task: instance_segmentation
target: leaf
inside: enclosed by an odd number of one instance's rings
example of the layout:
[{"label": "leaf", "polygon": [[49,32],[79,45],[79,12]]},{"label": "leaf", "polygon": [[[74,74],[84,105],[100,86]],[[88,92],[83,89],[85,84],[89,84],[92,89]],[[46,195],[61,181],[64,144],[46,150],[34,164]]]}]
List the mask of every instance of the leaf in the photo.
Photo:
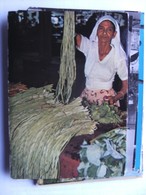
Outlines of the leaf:
[{"label": "leaf", "polygon": [[104,156],[106,156],[111,155],[113,158],[118,159],[122,159],[123,157],[123,155],[122,155],[115,150],[111,145],[109,139],[104,139],[104,140],[106,143],[107,150],[104,154]]},{"label": "leaf", "polygon": [[87,148],[87,149],[86,153],[88,161],[93,164],[97,166],[98,166],[102,163],[101,162],[100,160],[103,154],[103,149],[100,147],[94,144],[95,145],[89,145]]},{"label": "leaf", "polygon": [[90,164],[92,165],[88,168],[87,173],[88,177],[92,178],[96,178],[96,175],[98,167],[96,165]]},{"label": "leaf", "polygon": [[102,178],[106,175],[107,167],[107,166],[103,164],[98,168],[97,172],[97,176],[98,178]]}]

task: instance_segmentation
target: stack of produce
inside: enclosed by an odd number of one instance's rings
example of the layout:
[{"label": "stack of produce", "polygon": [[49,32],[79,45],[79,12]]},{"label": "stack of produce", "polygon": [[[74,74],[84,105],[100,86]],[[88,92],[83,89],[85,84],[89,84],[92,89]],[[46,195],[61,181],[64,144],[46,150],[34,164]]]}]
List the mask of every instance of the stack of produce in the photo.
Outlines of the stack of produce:
[{"label": "stack of produce", "polygon": [[126,116],[126,112],[122,112],[117,108],[119,107],[112,105],[110,105],[106,102],[104,102],[100,105],[93,104],[89,105],[88,104],[88,108],[92,119],[97,122],[100,123],[104,124],[108,124],[112,123],[114,124],[118,124],[122,123],[124,119]]},{"label": "stack of produce", "polygon": [[118,128],[110,131],[104,134],[91,141],[91,144],[87,144],[85,140],[81,147],[80,154],[80,160],[81,160],[80,164],[78,168],[79,176],[86,179],[107,178],[111,177],[115,177],[124,175],[124,171],[126,158],[126,128]]},{"label": "stack of produce", "polygon": [[27,86],[21,83],[15,83],[17,84],[10,83],[9,85],[9,89],[8,90],[9,96],[13,96],[17,94],[15,93],[23,92],[27,90],[28,89]]},{"label": "stack of produce", "polygon": [[93,133],[95,126],[95,122],[90,119],[89,115],[88,110],[81,105],[81,100],[82,99],[78,98],[66,105],[59,103],[55,102],[54,94],[52,91],[52,87],[53,86],[49,85],[41,88],[31,88],[22,93],[19,93],[14,96],[9,98],[10,141],[11,161],[11,176],[14,178],[25,178],[36,179],[40,178],[45,179],[52,178],[57,178],[59,173],[59,157],[61,153],[65,147],[72,137],[77,135]]}]

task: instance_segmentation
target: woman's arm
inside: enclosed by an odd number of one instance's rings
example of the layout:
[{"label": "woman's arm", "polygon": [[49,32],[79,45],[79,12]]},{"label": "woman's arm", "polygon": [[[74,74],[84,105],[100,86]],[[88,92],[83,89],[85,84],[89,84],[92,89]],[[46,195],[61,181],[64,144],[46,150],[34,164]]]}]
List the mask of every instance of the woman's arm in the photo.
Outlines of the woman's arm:
[{"label": "woman's arm", "polygon": [[80,34],[77,34],[75,38],[76,40],[76,46],[80,48],[81,42],[82,37],[81,36]]},{"label": "woman's arm", "polygon": [[122,80],[122,87],[120,91],[119,91],[115,97],[117,98],[117,100],[124,98],[125,94],[127,93],[128,87],[128,80],[124,80],[123,82]]},{"label": "woman's arm", "polygon": [[109,103],[112,104],[113,104],[119,100],[124,98],[125,94],[127,93],[128,87],[128,80],[123,80],[122,83],[122,87],[120,91],[114,96],[109,98]]}]

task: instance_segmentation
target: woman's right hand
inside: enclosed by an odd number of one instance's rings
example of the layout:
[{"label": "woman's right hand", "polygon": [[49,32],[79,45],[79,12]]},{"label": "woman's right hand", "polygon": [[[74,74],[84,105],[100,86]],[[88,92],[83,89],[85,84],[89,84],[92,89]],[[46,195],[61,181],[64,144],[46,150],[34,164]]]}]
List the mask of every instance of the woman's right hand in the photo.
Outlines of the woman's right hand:
[{"label": "woman's right hand", "polygon": [[81,42],[81,38],[82,40],[81,34],[77,34],[75,38],[76,40],[76,46],[80,48]]}]

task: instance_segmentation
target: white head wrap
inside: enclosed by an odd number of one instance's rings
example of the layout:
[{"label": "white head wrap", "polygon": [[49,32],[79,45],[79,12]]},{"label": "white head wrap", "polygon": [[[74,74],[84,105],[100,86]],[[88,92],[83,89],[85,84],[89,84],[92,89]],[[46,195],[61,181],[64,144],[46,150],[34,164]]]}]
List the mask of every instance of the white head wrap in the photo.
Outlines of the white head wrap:
[{"label": "white head wrap", "polygon": [[107,20],[111,21],[115,26],[115,31],[117,32],[115,37],[112,39],[111,44],[114,46],[117,53],[117,54],[121,55],[118,57],[125,57],[126,59],[126,55],[121,45],[120,36],[120,31],[118,23],[114,18],[109,15],[107,15],[102,17],[96,22],[96,23],[89,38],[91,41],[98,42],[97,31],[99,24],[104,21]]}]

